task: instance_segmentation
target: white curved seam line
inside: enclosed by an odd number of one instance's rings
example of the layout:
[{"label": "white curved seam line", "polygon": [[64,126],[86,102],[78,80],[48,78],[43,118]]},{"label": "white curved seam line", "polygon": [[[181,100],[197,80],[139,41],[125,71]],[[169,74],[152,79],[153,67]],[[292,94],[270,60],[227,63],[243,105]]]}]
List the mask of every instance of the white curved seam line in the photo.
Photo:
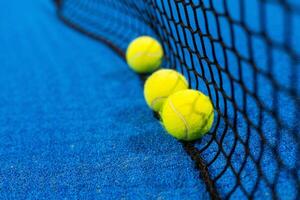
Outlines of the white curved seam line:
[{"label": "white curved seam line", "polygon": [[153,107],[156,102],[162,99],[168,98],[164,96],[162,97],[158,97],[154,99],[151,103],[151,107]]},{"label": "white curved seam line", "polygon": [[161,53],[157,53],[143,52],[138,52],[134,55],[133,59],[135,59],[141,56],[146,55],[149,57],[156,57],[161,55]]},{"label": "white curved seam line", "polygon": [[188,132],[190,128],[187,122],[183,116],[182,117],[181,113],[178,112],[175,108],[171,100],[170,99],[169,103],[171,107],[171,108],[179,117],[184,123],[186,131],[185,132],[185,139],[188,139]]},{"label": "white curved seam line", "polygon": [[138,57],[145,55],[149,56],[150,57],[155,57],[161,55],[161,53],[157,52],[149,52],[150,49],[153,48],[153,44],[156,42],[152,41],[149,45],[146,51],[141,51],[137,52],[133,58],[134,62]]},{"label": "white curved seam line", "polygon": [[[138,59],[138,58],[144,56],[142,55],[146,55],[146,53],[142,52],[144,53],[140,52],[138,53],[132,58],[134,62],[135,61]],[[155,53],[157,54],[147,54],[147,57],[154,58],[155,58],[161,54]],[[158,62],[162,59],[159,59],[155,62]]]}]

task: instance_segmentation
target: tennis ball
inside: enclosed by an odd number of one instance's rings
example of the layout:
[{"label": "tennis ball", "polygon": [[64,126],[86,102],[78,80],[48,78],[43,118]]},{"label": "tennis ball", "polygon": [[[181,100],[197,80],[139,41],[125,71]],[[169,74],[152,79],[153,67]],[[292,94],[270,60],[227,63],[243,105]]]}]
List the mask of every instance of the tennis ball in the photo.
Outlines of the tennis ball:
[{"label": "tennis ball", "polygon": [[161,115],[163,124],[168,133],[176,138],[180,140],[190,141],[198,139],[208,132],[211,128],[213,123],[214,116],[214,112],[212,104],[209,98],[200,92],[196,90],[187,89],[189,90],[183,90],[173,94],[166,101],[162,109]]},{"label": "tennis ball", "polygon": [[154,71],[161,65],[163,56],[163,49],[161,45],[158,41],[153,38],[149,36],[141,36],[132,41],[129,45],[126,52],[126,59],[128,64],[135,72],[140,73],[149,73]]},{"label": "tennis ball", "polygon": [[188,88],[188,83],[184,76],[177,72],[177,71],[169,69],[162,69],[153,73],[146,81],[144,87],[144,96],[147,103],[149,107],[153,110],[157,112],[160,111],[161,108],[167,97],[174,93],[178,91],[183,90]]}]

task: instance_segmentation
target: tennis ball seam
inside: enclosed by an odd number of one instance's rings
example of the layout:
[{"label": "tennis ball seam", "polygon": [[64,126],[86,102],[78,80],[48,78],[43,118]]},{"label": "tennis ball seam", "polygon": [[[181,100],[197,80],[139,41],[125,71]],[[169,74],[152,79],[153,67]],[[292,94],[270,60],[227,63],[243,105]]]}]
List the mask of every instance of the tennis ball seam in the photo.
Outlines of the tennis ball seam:
[{"label": "tennis ball seam", "polygon": [[170,100],[169,99],[169,104],[171,108],[183,122],[185,126],[185,137],[181,139],[188,139],[188,135],[190,128],[188,123],[184,117],[181,113],[177,111],[172,101]]},{"label": "tennis ball seam", "polygon": [[144,55],[151,57],[155,57],[161,55],[160,51],[158,54],[157,52],[153,53],[149,52],[152,47],[153,49],[153,44],[157,43],[155,42],[157,41],[153,41],[149,44],[150,48],[149,49],[142,51],[137,52],[133,58],[132,58],[134,61],[138,58],[142,56],[146,56]]},{"label": "tennis ball seam", "polygon": [[[147,57],[153,58],[157,58],[155,57],[160,55],[159,54],[155,55],[153,54],[150,56],[148,56],[147,53],[148,52],[142,52],[144,53],[140,53],[140,55],[136,55],[133,59],[132,57],[134,63],[138,58],[139,60],[141,56],[142,58],[145,54],[146,56],[147,54]],[[162,58],[158,58],[153,64],[153,66],[157,66],[155,68],[159,67],[159,66],[161,62]]]},{"label": "tennis ball seam", "polygon": [[154,57],[159,56],[162,54],[160,53],[150,53],[146,51],[140,51],[142,52],[137,52],[136,54],[132,59],[136,60],[138,58],[142,56],[146,55],[150,57]]},{"label": "tennis ball seam", "polygon": [[151,106],[152,107],[154,107],[155,103],[160,100],[162,99],[166,99],[168,97],[164,96],[161,96],[163,97],[156,97],[153,101],[152,99]]}]

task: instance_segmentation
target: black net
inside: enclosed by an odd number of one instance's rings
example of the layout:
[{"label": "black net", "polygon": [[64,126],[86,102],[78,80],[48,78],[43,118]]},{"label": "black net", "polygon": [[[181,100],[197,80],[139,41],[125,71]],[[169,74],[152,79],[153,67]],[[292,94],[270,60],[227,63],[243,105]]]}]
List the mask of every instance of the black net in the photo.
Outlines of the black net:
[{"label": "black net", "polygon": [[122,56],[131,40],[140,35],[151,35],[162,42],[165,52],[164,67],[176,69],[187,77],[191,88],[198,89],[206,94],[213,100],[216,116],[214,126],[211,132],[198,141],[191,143],[183,143],[187,152],[195,162],[200,176],[207,185],[207,189],[213,199],[247,198],[252,199],[300,199],[300,150],[299,116],[300,67],[300,0],[294,0],[61,0],[57,0],[58,14],[63,21],[77,30],[93,38],[106,43]]}]

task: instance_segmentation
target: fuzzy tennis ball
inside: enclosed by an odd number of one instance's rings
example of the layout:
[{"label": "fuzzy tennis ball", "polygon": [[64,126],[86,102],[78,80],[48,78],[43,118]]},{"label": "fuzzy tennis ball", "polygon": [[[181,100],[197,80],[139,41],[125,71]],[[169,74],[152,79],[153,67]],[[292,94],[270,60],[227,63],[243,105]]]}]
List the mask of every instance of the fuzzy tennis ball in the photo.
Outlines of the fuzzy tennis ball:
[{"label": "fuzzy tennis ball", "polygon": [[168,133],[180,140],[190,141],[198,139],[208,132],[211,128],[213,123],[214,116],[214,112],[212,104],[209,98],[200,92],[196,90],[186,89],[173,94],[166,101],[162,109],[161,115],[163,124]]},{"label": "fuzzy tennis ball", "polygon": [[144,96],[147,103],[149,107],[153,110],[157,112],[160,111],[161,108],[166,99],[172,94],[181,90],[187,89],[188,87],[188,83],[184,76],[177,72],[177,71],[169,69],[162,69],[153,73],[146,81],[144,87]]},{"label": "fuzzy tennis ball", "polygon": [[163,56],[163,49],[161,45],[158,41],[153,38],[149,36],[141,36],[132,41],[129,45],[126,52],[126,59],[128,64],[135,72],[140,73],[149,73],[154,71],[161,65]]}]

